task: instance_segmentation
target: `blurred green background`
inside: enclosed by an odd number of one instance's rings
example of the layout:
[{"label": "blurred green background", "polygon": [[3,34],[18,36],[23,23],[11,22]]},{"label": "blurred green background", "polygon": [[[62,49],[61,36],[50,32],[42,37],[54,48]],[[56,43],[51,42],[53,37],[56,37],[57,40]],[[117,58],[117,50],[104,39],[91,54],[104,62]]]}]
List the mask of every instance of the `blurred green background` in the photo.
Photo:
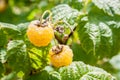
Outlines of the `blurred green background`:
[{"label": "blurred green background", "polygon": [[50,9],[55,6],[62,3],[68,3],[72,1],[70,0],[0,0],[0,5],[5,5],[5,8],[2,10],[0,10],[0,22],[3,22],[16,24],[30,21],[34,19],[38,19],[42,13],[46,10]]}]

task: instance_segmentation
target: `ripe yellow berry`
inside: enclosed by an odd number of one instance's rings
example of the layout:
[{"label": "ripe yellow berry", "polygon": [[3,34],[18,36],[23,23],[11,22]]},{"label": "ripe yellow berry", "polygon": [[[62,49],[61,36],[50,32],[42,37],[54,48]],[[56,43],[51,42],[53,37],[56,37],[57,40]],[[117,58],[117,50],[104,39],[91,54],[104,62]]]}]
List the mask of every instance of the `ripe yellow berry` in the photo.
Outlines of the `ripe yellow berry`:
[{"label": "ripe yellow berry", "polygon": [[28,37],[31,43],[34,44],[34,45],[39,47],[46,46],[50,43],[54,36],[54,32],[52,28],[50,23],[46,21],[44,21],[44,22],[40,24],[40,21],[39,20],[35,20],[31,22],[28,27],[27,34]]},{"label": "ripe yellow berry", "polygon": [[50,60],[53,66],[58,67],[66,66],[70,64],[71,64],[73,56],[73,52],[72,51],[69,47],[70,46],[64,45],[57,45],[59,46],[55,46],[51,49],[50,50],[49,52]]}]

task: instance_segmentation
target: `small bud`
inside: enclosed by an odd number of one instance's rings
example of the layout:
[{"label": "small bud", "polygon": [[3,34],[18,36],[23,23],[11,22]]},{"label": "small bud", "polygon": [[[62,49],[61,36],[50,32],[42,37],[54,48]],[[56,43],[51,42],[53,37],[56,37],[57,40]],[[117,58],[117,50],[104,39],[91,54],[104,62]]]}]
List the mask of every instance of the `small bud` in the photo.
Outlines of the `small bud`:
[{"label": "small bud", "polygon": [[55,30],[62,34],[63,32],[64,34],[64,28],[59,26],[58,27],[57,26]]}]

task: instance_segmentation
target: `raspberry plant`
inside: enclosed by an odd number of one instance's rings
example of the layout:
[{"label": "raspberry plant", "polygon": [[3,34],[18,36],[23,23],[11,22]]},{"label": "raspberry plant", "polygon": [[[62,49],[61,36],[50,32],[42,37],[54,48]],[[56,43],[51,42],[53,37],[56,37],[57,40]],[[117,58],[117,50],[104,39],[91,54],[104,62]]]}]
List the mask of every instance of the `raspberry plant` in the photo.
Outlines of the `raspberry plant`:
[{"label": "raspberry plant", "polygon": [[[120,18],[119,20],[120,14],[120,1],[118,0],[110,1],[112,0],[70,0],[66,1],[66,0],[62,2],[67,4],[61,4],[57,5],[50,9],[49,9],[52,14],[49,18],[47,13],[43,18],[44,20],[49,19],[51,20],[52,29],[54,30],[54,37],[52,41],[48,43],[50,44],[43,46],[36,46],[30,42],[30,41],[27,35],[28,25],[29,27],[30,22],[26,22],[18,24],[13,24],[2,22],[0,22],[0,79],[3,80],[115,80],[120,79],[115,77],[112,74],[113,68],[111,68],[111,64],[115,69],[116,70],[120,71],[119,65],[116,63],[119,61],[120,43]],[[66,66],[54,67],[50,60],[49,51],[54,46],[59,44],[66,45],[70,47],[70,48],[73,52],[73,59],[72,63]],[[37,38],[34,36],[32,36],[32,38]],[[56,62],[58,61],[54,61],[52,62]],[[28,32],[31,34],[33,33]],[[49,34],[48,36],[45,37],[49,37]]]}]

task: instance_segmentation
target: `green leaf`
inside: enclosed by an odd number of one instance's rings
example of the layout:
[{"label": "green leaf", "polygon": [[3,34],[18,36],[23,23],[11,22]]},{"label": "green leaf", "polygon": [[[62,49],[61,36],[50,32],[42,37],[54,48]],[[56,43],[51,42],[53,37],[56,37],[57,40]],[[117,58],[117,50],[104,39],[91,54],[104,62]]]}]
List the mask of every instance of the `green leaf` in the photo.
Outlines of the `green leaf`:
[{"label": "green leaf", "polygon": [[17,28],[17,26],[11,24],[5,23],[0,22],[0,30],[1,28],[4,32],[5,33],[11,37],[14,38],[18,38],[18,37],[20,34],[20,32]]},{"label": "green leaf", "polygon": [[26,34],[26,31],[28,27],[29,23],[30,22],[25,22],[27,23],[21,23],[17,25],[18,27],[19,32],[20,31],[22,36]]},{"label": "green leaf", "polygon": [[97,63],[97,60],[95,56],[90,54],[87,54],[83,49],[80,44],[74,43],[73,42],[71,47],[72,49],[74,54],[73,59],[73,61],[82,61],[88,64],[95,65],[93,64]]},{"label": "green leaf", "polygon": [[[119,36],[120,34],[119,30],[120,30],[119,20],[120,20],[118,17],[120,16],[115,16],[113,17],[109,16],[106,14],[101,10],[95,7],[94,6],[90,12],[89,12],[88,16],[88,20],[86,21],[82,21],[82,18],[81,20],[78,27],[77,26],[78,30],[79,37],[83,50],[84,48],[85,52],[89,53],[96,54],[98,58],[106,57],[110,57],[118,53],[118,52],[120,48],[120,44],[118,42],[120,38]],[[82,22],[87,23],[83,25],[83,24],[81,25]]]},{"label": "green leaf", "polygon": [[38,49],[33,47],[33,48],[29,50],[29,54],[31,63],[32,63],[32,67],[35,69],[37,69],[41,68],[42,64],[41,61],[42,55],[42,51]]},{"label": "green leaf", "polygon": [[120,1],[118,0],[92,0],[95,5],[96,6],[100,9],[101,9],[106,13],[112,16],[115,14],[120,15]]},{"label": "green leaf", "polygon": [[48,75],[48,80],[61,80],[61,78],[60,74],[56,71],[55,70],[52,66],[46,66],[44,69],[44,71],[47,71]]},{"label": "green leaf", "polygon": [[57,22],[57,21],[62,20],[69,21],[67,22],[71,25],[74,25],[75,24],[74,21],[75,23],[75,18],[78,17],[79,13],[76,9],[73,9],[66,4],[62,4],[57,6],[53,8],[52,7],[52,11],[53,15],[52,14],[53,18],[53,22]]},{"label": "green leaf", "polygon": [[48,59],[48,53],[50,46],[49,44],[48,46],[44,47],[34,47],[30,49],[29,50],[30,62],[31,60],[32,66],[35,70],[36,69],[44,68],[47,64],[48,65],[49,60]]},{"label": "green leaf", "polygon": [[74,62],[69,66],[63,67],[62,66],[59,70],[61,76],[61,80],[95,80],[93,79],[98,80],[116,80],[114,76],[113,78],[113,76],[102,69],[95,67],[93,67],[89,65],[83,64],[85,63],[78,61],[80,62]]},{"label": "green leaf", "polygon": [[109,74],[107,73],[100,72],[96,72],[92,71],[94,72],[89,72],[81,77],[80,80],[93,80],[91,79],[100,80],[117,80]]},{"label": "green leaf", "polygon": [[[91,53],[96,54],[97,52],[97,55],[99,51],[101,51],[99,54],[104,55],[102,54],[106,54],[106,52],[110,53],[111,52],[112,40],[112,34],[111,30],[107,25],[103,23],[97,24],[92,23],[88,23],[83,27],[86,29],[82,31],[82,29],[78,31],[82,32],[82,35],[80,35],[81,39],[80,38],[81,44],[82,46],[85,51],[87,51],[87,53]],[[104,50],[105,48],[106,50],[107,51]],[[102,50],[104,51],[102,52],[101,50]],[[89,44],[88,42],[89,40]]]},{"label": "green leaf", "polygon": [[61,80],[61,77],[59,73],[55,71],[51,71],[53,72],[49,72],[49,76],[48,80]]},{"label": "green leaf", "polygon": [[8,44],[7,49],[7,59],[8,63],[13,69],[13,70],[17,71],[21,71],[25,72],[29,70],[30,69],[30,65],[28,53],[27,52],[25,43],[21,40],[12,40],[14,41],[10,41]]}]

